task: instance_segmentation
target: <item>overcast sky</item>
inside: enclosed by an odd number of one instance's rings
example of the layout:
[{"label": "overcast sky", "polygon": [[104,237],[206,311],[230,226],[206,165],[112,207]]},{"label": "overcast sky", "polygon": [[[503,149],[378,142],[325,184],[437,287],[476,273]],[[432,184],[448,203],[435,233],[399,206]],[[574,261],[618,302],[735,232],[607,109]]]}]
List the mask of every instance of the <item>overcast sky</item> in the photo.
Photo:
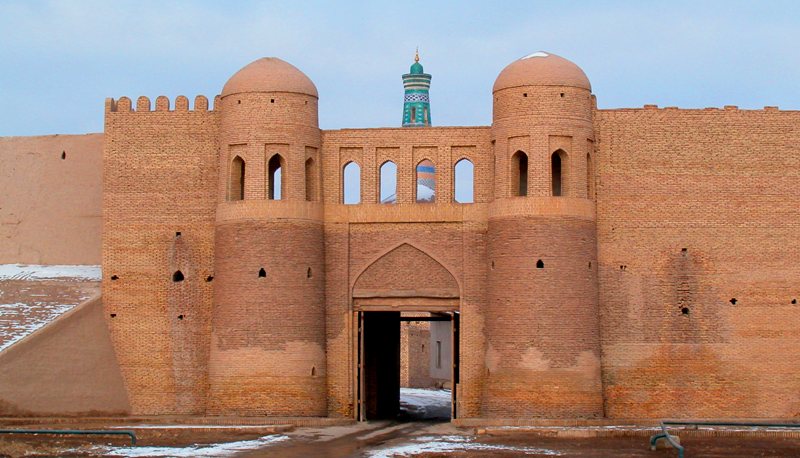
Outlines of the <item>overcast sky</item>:
[{"label": "overcast sky", "polygon": [[0,136],[98,132],[102,129],[104,97],[170,96],[203,94],[212,98],[235,71],[260,56],[277,56],[297,66],[315,82],[320,92],[320,128],[400,126],[403,90],[400,75],[407,72],[418,44],[426,72],[433,74],[431,93],[432,119],[435,125],[487,125],[491,123],[491,88],[496,75],[512,60],[541,49],[575,61],[588,75],[601,108],[659,106],[699,107],[733,105],[751,109],[775,104],[784,109],[800,109],[800,1],[785,1],[540,2],[528,1],[433,2],[429,1],[360,2],[132,1],[26,1],[0,0]]}]

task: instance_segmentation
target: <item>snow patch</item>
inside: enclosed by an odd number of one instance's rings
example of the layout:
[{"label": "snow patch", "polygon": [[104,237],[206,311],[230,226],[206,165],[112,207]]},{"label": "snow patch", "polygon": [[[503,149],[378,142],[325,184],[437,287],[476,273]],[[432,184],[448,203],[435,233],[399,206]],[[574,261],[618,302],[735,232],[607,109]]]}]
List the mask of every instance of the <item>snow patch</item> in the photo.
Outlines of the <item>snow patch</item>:
[{"label": "snow patch", "polygon": [[104,446],[94,447],[92,450],[107,456],[140,457],[227,457],[243,451],[253,450],[278,443],[290,439],[285,435],[270,435],[253,440],[201,445],[193,445],[185,447],[164,447],[146,446],[114,447]]},{"label": "snow patch", "polygon": [[449,406],[451,403],[452,395],[450,390],[441,389],[400,388],[401,401],[407,404],[418,407]]},{"label": "snow patch", "polygon": [[412,456],[427,453],[445,453],[479,451],[487,452],[496,451],[506,451],[521,455],[535,455],[558,456],[563,454],[554,450],[536,447],[520,446],[513,446],[498,444],[487,444],[474,441],[475,437],[461,436],[422,436],[414,439],[414,443],[408,444],[367,452],[367,456],[371,458],[388,458],[400,456]]},{"label": "snow patch", "polygon": [[401,410],[404,410],[412,416],[420,418],[449,418],[450,415],[452,398],[450,390],[437,389],[400,388],[400,398]]},{"label": "snow patch", "polygon": [[93,281],[101,281],[101,267],[97,265],[32,265],[10,264],[0,264],[0,281],[5,280],[39,280],[62,279]]},{"label": "snow patch", "polygon": [[530,58],[543,57],[547,57],[550,55],[547,53],[542,51],[538,51],[525,56],[520,59],[521,60]]},{"label": "snow patch", "polygon": [[76,304],[44,304],[35,302],[31,304],[19,303],[0,304],[0,352],[11,346],[49,323],[59,316],[75,307]]}]

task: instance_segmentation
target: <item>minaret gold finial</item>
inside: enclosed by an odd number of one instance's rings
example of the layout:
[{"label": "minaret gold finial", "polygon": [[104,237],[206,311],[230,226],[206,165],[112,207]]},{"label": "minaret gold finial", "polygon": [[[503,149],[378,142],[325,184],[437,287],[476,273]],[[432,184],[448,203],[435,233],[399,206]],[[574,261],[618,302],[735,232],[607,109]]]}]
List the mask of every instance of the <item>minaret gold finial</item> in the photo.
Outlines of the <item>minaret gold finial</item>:
[{"label": "minaret gold finial", "polygon": [[417,45],[416,49],[415,58],[415,62],[419,62],[420,58],[419,57],[419,49]]}]

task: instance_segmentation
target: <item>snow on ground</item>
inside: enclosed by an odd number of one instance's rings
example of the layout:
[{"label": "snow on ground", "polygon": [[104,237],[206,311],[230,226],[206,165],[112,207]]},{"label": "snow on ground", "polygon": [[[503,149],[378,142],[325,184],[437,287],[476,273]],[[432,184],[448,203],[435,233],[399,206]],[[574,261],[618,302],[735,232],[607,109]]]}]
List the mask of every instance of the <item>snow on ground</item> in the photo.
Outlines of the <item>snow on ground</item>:
[{"label": "snow on ground", "polygon": [[41,280],[64,279],[91,281],[101,281],[101,267],[96,265],[31,265],[9,264],[0,264],[0,281],[5,280]]},{"label": "snow on ground", "polygon": [[476,442],[474,437],[464,436],[420,436],[413,439],[413,443],[400,445],[368,452],[366,456],[370,458],[381,458],[404,457],[419,455],[425,453],[445,453],[477,451],[482,452],[502,451],[513,452],[519,455],[537,455],[558,456],[563,454],[558,451],[539,447],[516,446],[497,444],[488,444]]},{"label": "snow on ground", "polygon": [[19,303],[0,304],[0,352],[8,347],[54,320],[57,317],[73,308],[77,304],[43,304],[38,302],[30,303]]},{"label": "snow on ground", "polygon": [[201,445],[193,445],[185,447],[175,447],[137,446],[123,447],[101,446],[93,447],[92,452],[106,456],[141,457],[228,457],[240,452],[258,449],[290,439],[285,435],[270,435],[253,440]]},{"label": "snow on ground", "polygon": [[449,418],[451,410],[451,391],[442,389],[400,388],[400,399],[401,409],[406,411],[409,415],[419,418]]},{"label": "snow on ground", "polygon": [[5,264],[0,264],[0,352],[46,325],[85,300],[98,293],[98,281],[100,277],[100,266],[70,266],[60,265],[52,266]]}]

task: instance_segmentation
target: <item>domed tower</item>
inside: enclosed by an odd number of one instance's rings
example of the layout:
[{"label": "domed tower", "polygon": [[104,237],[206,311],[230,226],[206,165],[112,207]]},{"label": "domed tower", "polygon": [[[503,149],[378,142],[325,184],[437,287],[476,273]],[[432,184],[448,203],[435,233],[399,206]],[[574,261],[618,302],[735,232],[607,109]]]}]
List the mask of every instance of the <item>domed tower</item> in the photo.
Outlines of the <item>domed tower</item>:
[{"label": "domed tower", "polygon": [[312,81],[297,68],[277,58],[262,58],[244,67],[225,84],[221,96],[219,190],[214,251],[215,259],[214,292],[214,303],[209,371],[209,415],[263,415],[326,416],[326,403],[324,300],[324,254],[322,212],[320,201],[320,152],[321,135],[318,125],[318,92]]},{"label": "domed tower", "polygon": [[493,90],[494,102],[492,131],[495,159],[495,200],[491,203],[488,229],[489,295],[486,325],[487,347],[483,410],[486,417],[521,417],[570,418],[603,416],[603,408],[600,375],[600,355],[597,301],[595,205],[592,199],[593,105],[590,83],[583,71],[570,61],[549,53],[537,52],[511,63],[497,77]]}]

